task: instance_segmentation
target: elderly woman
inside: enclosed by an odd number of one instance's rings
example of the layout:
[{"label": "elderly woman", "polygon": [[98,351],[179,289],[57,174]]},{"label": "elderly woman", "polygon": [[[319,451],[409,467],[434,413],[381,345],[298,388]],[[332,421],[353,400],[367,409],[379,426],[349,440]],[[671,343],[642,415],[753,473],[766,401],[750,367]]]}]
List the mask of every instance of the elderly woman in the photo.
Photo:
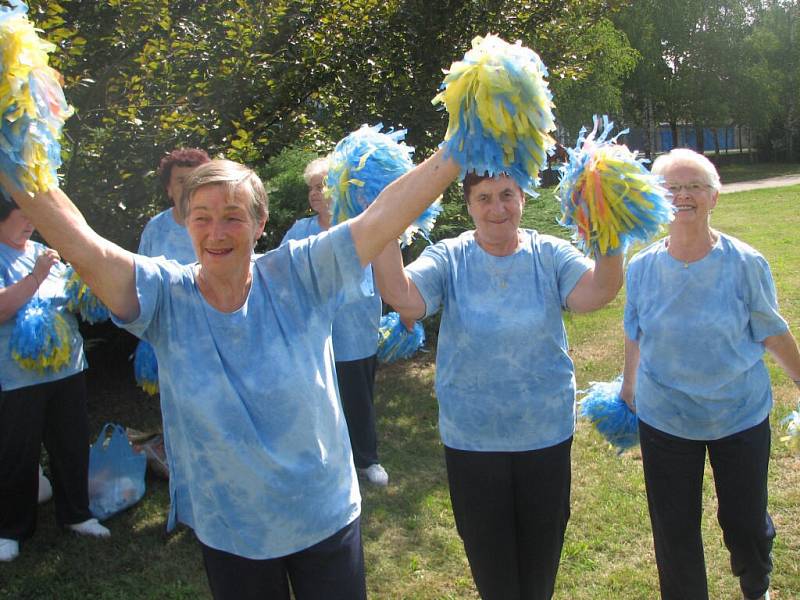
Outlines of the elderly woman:
[{"label": "elderly woman", "polygon": [[[84,372],[86,365],[82,340],[75,317],[66,311],[65,268],[55,251],[29,239],[35,228],[17,205],[1,195],[0,203],[0,561],[10,561],[18,556],[20,543],[35,532],[40,482],[39,460],[42,442],[48,452],[55,496],[56,519],[59,524],[80,534],[103,537],[111,534],[90,515],[88,494],[89,437]],[[12,358],[9,344],[18,314],[33,296],[50,300],[63,317],[69,329],[71,352],[67,365],[58,371],[41,373],[23,368]]]},{"label": "elderly woman", "polygon": [[638,413],[643,465],[662,599],[708,598],[701,533],[702,487],[706,450],[710,457],[718,500],[718,518],[744,598],[768,598],[771,547],[775,531],[767,509],[767,476],[770,447],[769,415],[772,399],[769,376],[763,360],[765,348],[800,387],[800,357],[795,341],[777,310],[775,288],[767,261],[752,247],[709,226],[709,217],[718,200],[721,180],[709,159],[688,149],[676,149],[654,161],[652,172],[663,175],[677,211],[668,236],[644,249],[631,260],[627,274],[627,301],[625,309],[625,364],[622,396]]},{"label": "elderly woman", "polygon": [[196,261],[193,245],[182,218],[179,213],[179,204],[186,179],[195,168],[210,161],[210,157],[204,150],[195,148],[179,148],[169,153],[160,160],[157,171],[162,188],[172,206],[151,218],[143,230],[138,249],[138,254],[149,256],[163,256],[177,261],[182,264],[188,264]]},{"label": "elderly woman", "polygon": [[267,222],[267,198],[262,183],[251,170],[234,162],[215,160],[198,167],[186,181],[181,206],[199,263],[188,265],[131,254],[96,234],[61,190],[55,189],[31,198],[17,190],[14,196],[49,242],[69,260],[124,327],[152,343],[157,355],[172,504],[168,526],[180,521],[193,529],[200,543],[210,586],[215,598],[289,598],[289,581],[297,599],[354,599],[366,597],[359,521],[360,499],[352,455],[336,389],[330,334],[332,321],[340,305],[359,296],[364,267],[447,187],[457,174],[458,167],[438,153],[390,185],[364,214],[319,235],[288,243],[252,261],[252,248]]},{"label": "elderly woman", "polygon": [[552,597],[570,507],[570,453],[575,420],[575,381],[561,311],[587,312],[601,307],[614,298],[622,283],[621,257],[601,257],[594,263],[565,241],[519,227],[526,198],[517,183],[505,176],[491,177],[469,174],[463,181],[464,198],[476,229],[428,247],[417,260],[403,270],[398,244],[391,244],[374,263],[378,284],[385,298],[407,322],[442,311],[437,353],[436,389],[439,405],[439,419],[454,515],[479,594],[484,600],[541,599]]},{"label": "elderly woman", "polygon": [[[374,289],[372,267],[366,266],[362,286],[366,291],[364,296],[341,307],[337,314],[332,327],[333,348],[339,393],[348,429],[356,471],[374,485],[383,486],[388,485],[388,475],[378,459],[374,404],[374,386],[377,362],[377,350],[382,303],[379,293]],[[328,171],[328,158],[318,158],[307,165],[303,175],[308,188],[308,202],[315,215],[296,221],[285,235],[281,243],[302,239],[329,229],[331,224],[329,201],[324,192],[324,181]]]}]

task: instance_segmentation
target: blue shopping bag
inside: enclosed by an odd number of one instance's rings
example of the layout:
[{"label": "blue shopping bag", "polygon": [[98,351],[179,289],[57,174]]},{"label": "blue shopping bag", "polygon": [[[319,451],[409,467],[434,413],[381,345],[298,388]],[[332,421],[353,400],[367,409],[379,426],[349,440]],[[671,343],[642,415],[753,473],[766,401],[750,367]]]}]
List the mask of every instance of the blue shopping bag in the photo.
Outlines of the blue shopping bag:
[{"label": "blue shopping bag", "polygon": [[[118,424],[106,423],[101,430],[95,442],[90,448],[89,465],[89,508],[94,517],[100,520],[104,520],[137,503],[144,495],[145,485],[146,455],[135,452],[129,442],[125,429]],[[107,436],[110,429],[111,435]]]}]

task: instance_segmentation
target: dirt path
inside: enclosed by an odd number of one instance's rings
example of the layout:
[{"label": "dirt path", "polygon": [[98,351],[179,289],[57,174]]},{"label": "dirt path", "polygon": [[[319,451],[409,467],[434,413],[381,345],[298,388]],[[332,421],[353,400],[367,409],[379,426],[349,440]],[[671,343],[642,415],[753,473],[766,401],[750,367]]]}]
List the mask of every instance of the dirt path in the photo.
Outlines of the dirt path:
[{"label": "dirt path", "polygon": [[800,184],[800,175],[784,175],[758,180],[740,182],[728,184],[723,184],[721,193],[729,193],[745,191],[756,189],[776,187],[781,187]]}]

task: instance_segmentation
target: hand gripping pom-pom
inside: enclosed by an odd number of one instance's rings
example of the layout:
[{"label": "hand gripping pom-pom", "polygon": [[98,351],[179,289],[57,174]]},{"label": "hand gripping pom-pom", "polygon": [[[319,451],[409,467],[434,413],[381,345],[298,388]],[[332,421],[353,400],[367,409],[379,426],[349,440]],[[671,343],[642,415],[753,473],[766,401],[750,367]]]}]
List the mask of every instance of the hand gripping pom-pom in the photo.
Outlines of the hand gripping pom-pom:
[{"label": "hand gripping pom-pom", "polygon": [[103,322],[109,319],[110,315],[108,310],[105,306],[91,291],[83,282],[79,275],[70,266],[65,273],[66,282],[65,287],[65,292],[67,296],[67,307],[71,312],[79,314],[84,321],[93,324]]},{"label": "hand gripping pom-pom", "polygon": [[602,132],[596,136],[601,121],[595,116],[593,129],[587,136],[585,128],[581,130],[576,147],[568,150],[569,162],[560,168],[562,176],[557,191],[561,204],[562,224],[572,230],[574,242],[587,254],[598,252],[602,255],[623,253],[629,244],[636,241],[646,242],[657,235],[662,225],[671,222],[673,215],[673,207],[667,191],[661,184],[661,178],[650,173],[636,154],[623,145],[615,143],[619,136],[625,134],[627,129],[610,139],[606,139],[614,125],[604,115]]},{"label": "hand gripping pom-pom", "polygon": [[146,341],[140,340],[136,348],[134,358],[134,373],[137,384],[149,395],[155,395],[159,393],[158,372],[158,366],[156,356],[153,347]]},{"label": "hand gripping pom-pom", "polygon": [[[332,223],[340,223],[361,213],[372,203],[387,185],[415,167],[411,157],[414,149],[402,142],[407,130],[381,132],[382,124],[372,126],[364,125],[340,141],[329,157],[329,168],[326,185],[332,197]],[[429,207],[406,229],[400,240],[404,246],[410,244],[415,234],[420,233],[426,240],[442,208],[439,199]]]},{"label": "hand gripping pom-pom", "polygon": [[620,453],[629,448],[633,447],[639,443],[637,416],[620,397],[622,378],[618,377],[614,382],[592,382],[589,389],[585,391],[586,395],[580,403],[580,415],[589,420],[603,437]]},{"label": "hand gripping pom-pom", "polygon": [[785,426],[788,435],[781,437],[781,441],[787,443],[790,448],[796,452],[800,452],[800,401],[798,401],[797,409],[789,413],[785,418],[781,420],[781,424]]},{"label": "hand gripping pom-pom", "polygon": [[61,150],[59,141],[64,122],[73,112],[65,100],[58,72],[48,66],[48,53],[55,49],[54,45],[39,38],[33,26],[26,16],[27,6],[20,0],[9,0],[10,6],[0,6],[0,50],[2,57],[0,64],[0,168],[18,186],[29,192],[45,191],[57,185],[57,170],[61,163]]},{"label": "hand gripping pom-pom", "polygon": [[391,312],[381,318],[379,331],[378,358],[382,363],[390,363],[400,359],[406,359],[413,355],[425,342],[424,328],[418,320],[414,325],[413,331],[408,331],[397,312]]},{"label": "hand gripping pom-pom", "polygon": [[545,79],[548,74],[546,67],[535,52],[517,43],[512,45],[493,35],[473,38],[471,50],[467,52],[462,61],[455,62],[447,72],[439,94],[433,99],[433,103],[443,103],[449,115],[449,122],[443,146],[447,156],[451,157],[460,165],[462,178],[469,172],[493,175],[504,173],[512,177],[525,193],[535,196],[534,188],[538,185],[539,172],[546,162],[547,154],[555,143],[549,132],[555,130],[552,96]]},{"label": "hand gripping pom-pom", "polygon": [[36,296],[30,300],[26,306],[18,312],[15,324],[9,343],[13,359],[23,368],[41,373],[56,373],[69,364],[72,352],[70,330],[63,316],[54,309],[51,303]]}]

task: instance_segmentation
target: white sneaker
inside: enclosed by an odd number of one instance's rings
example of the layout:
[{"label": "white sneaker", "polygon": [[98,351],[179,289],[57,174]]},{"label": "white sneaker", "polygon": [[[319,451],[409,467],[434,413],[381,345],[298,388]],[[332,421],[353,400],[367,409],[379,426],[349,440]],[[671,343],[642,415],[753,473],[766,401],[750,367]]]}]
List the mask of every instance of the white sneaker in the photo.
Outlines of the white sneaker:
[{"label": "white sneaker", "polygon": [[[769,591],[766,591],[765,594],[758,598],[753,600],[770,600],[770,596]],[[747,598],[743,596],[744,600],[748,600]]]},{"label": "white sneaker", "polygon": [[19,554],[19,545],[17,541],[12,539],[0,538],[0,561],[5,562],[9,562],[15,559]]},{"label": "white sneaker", "polygon": [[75,524],[71,524],[67,526],[70,530],[80,535],[99,537],[110,537],[110,530],[100,524],[96,518],[92,518],[83,522]]},{"label": "white sneaker", "polygon": [[377,486],[384,487],[388,485],[389,476],[387,472],[381,465],[376,463],[371,465],[367,468],[363,469],[357,469],[359,475],[364,476],[368,481],[370,483]]},{"label": "white sneaker", "polygon": [[46,502],[52,498],[52,486],[50,480],[43,474],[43,470],[40,464],[39,469],[38,498],[38,503],[41,504]]}]

